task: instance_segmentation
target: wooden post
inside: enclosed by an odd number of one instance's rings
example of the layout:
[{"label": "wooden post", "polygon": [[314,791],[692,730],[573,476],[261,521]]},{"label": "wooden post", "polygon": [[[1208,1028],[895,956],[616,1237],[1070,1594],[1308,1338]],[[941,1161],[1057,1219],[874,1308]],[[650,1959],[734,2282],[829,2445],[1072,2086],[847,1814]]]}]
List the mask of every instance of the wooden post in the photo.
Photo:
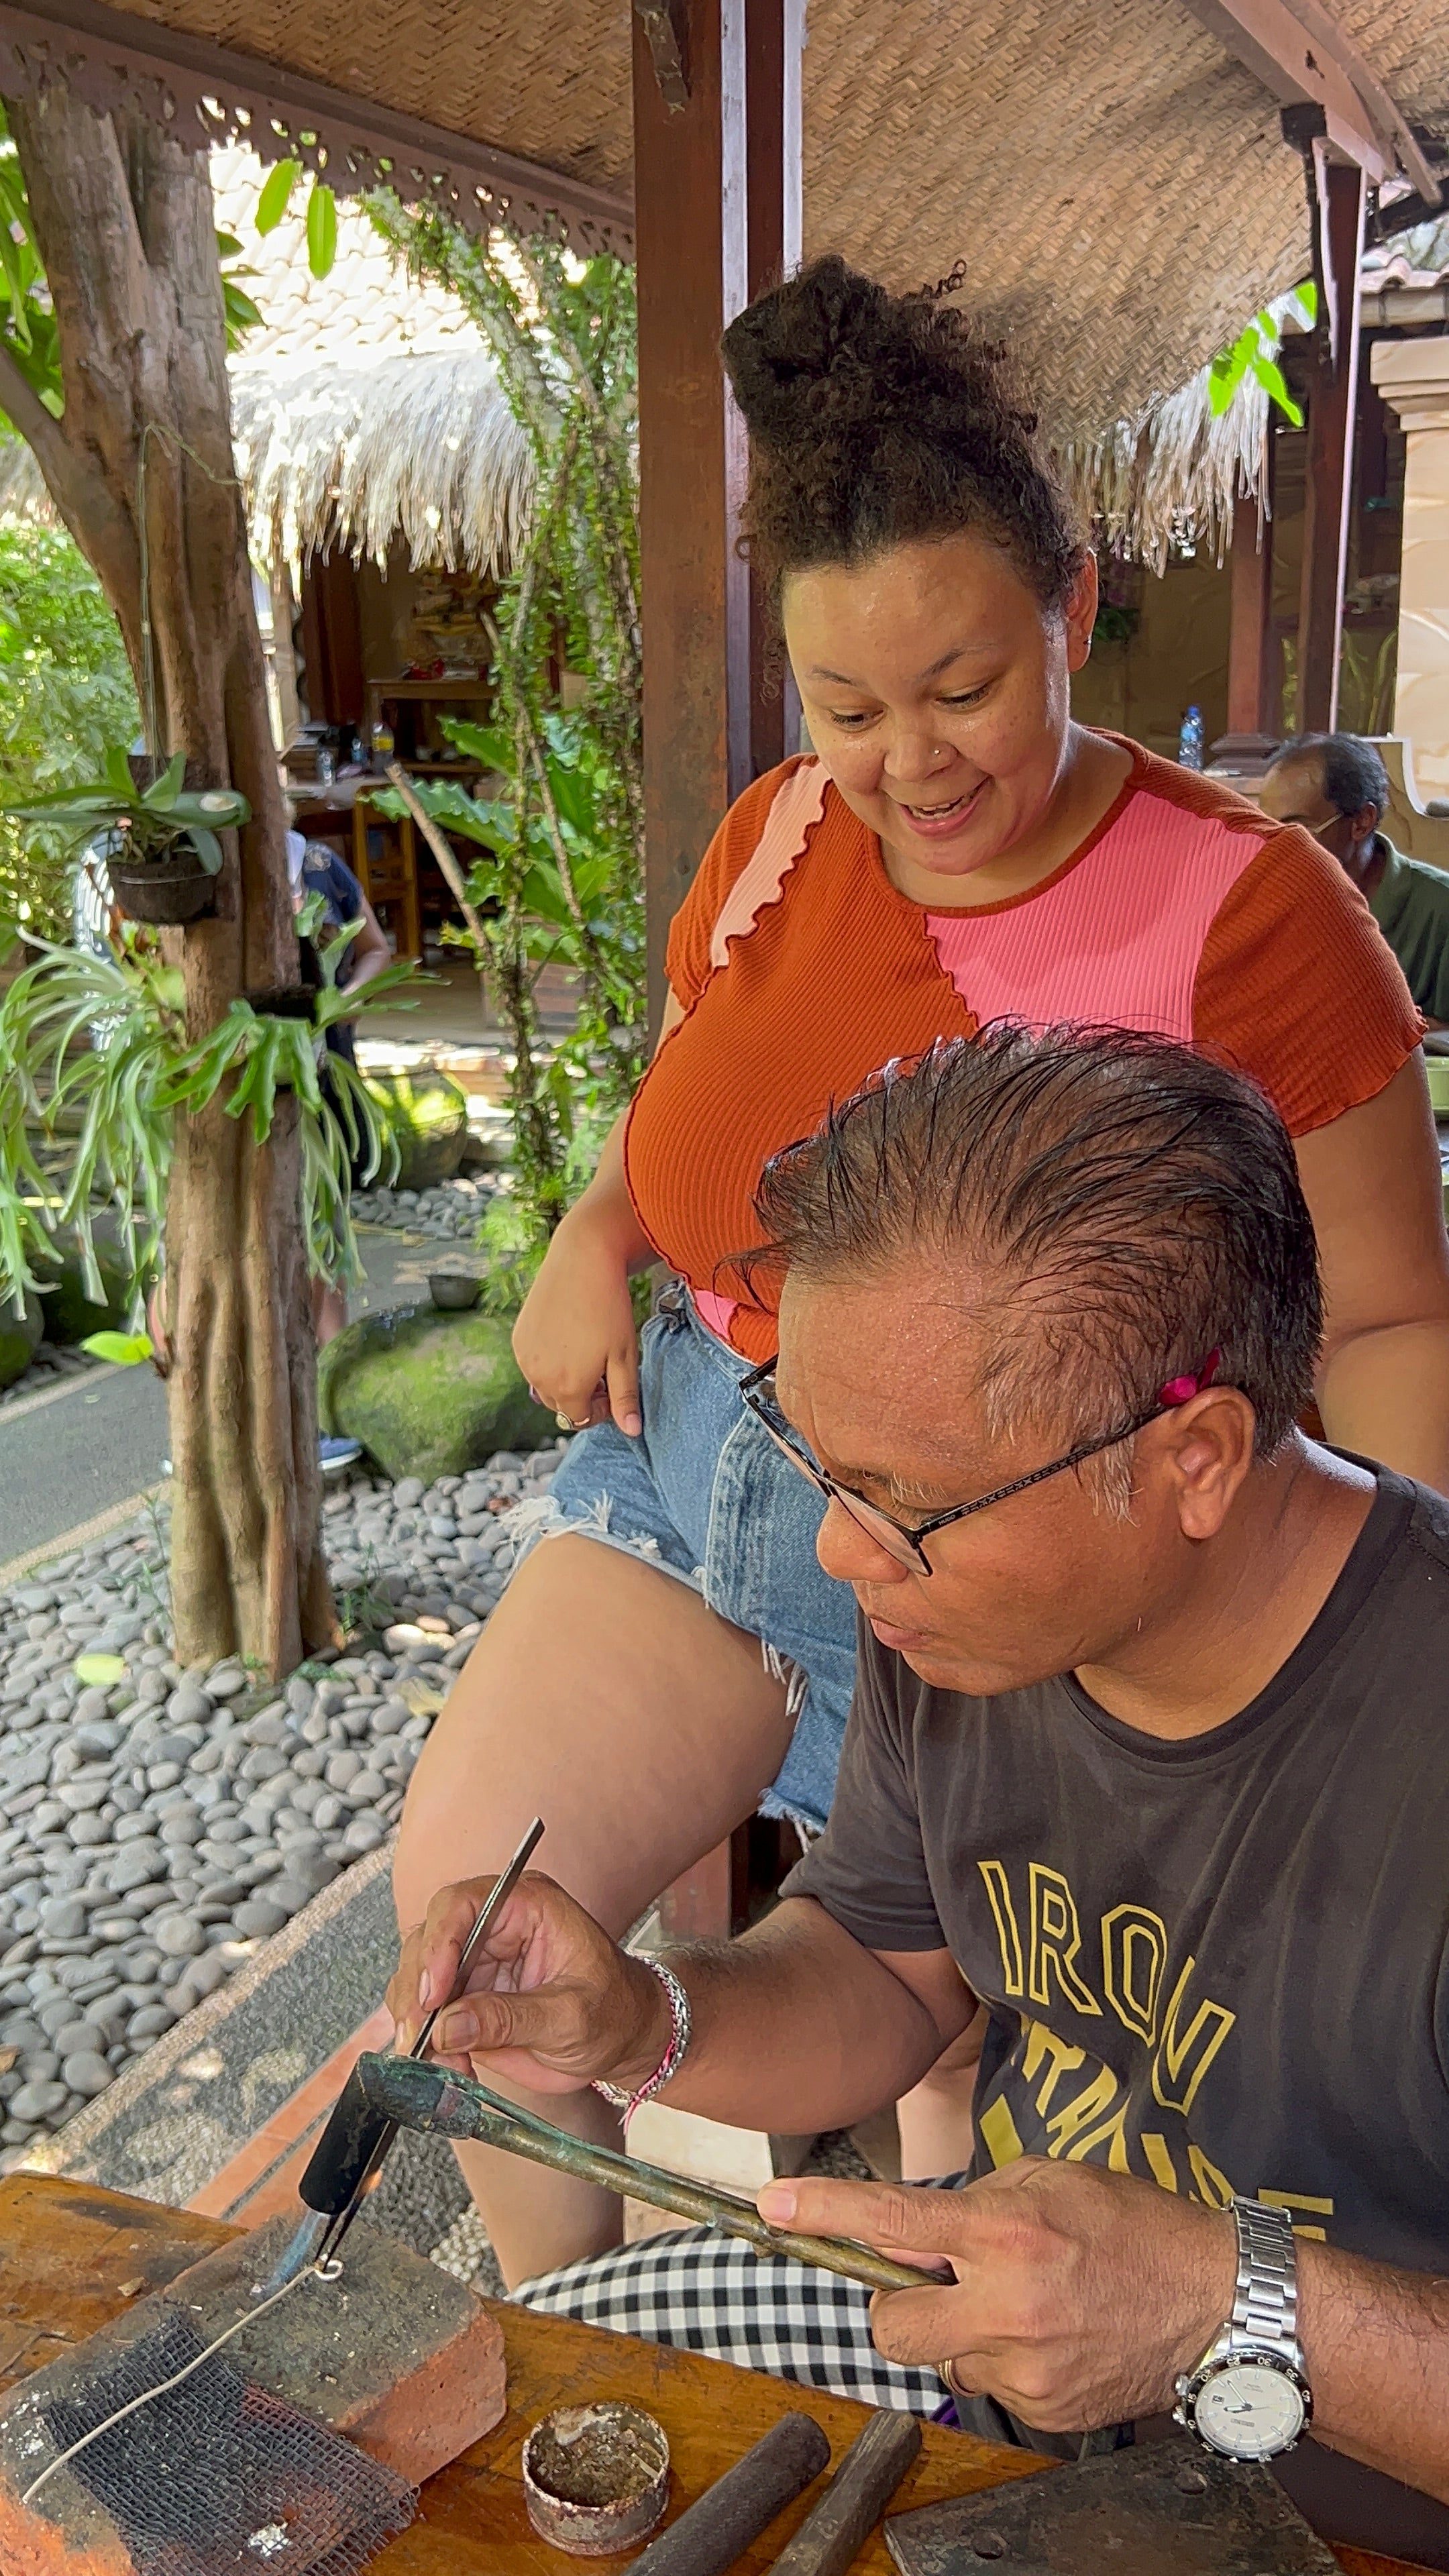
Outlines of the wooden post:
[{"label": "wooden post", "polygon": [[1318,325],[1318,358],[1310,383],[1302,573],[1297,650],[1298,684],[1297,731],[1331,731],[1336,721],[1344,587],[1346,578],[1359,343],[1359,264],[1363,240],[1366,183],[1361,169],[1327,162],[1320,145],[1314,148],[1319,197],[1322,292],[1327,307]]},{"label": "wooden post", "polygon": [[[790,695],[770,670],[766,611],[735,548],[747,464],[742,424],[724,385],[718,345],[725,324],[768,282],[800,261],[800,109],[804,0],[635,0],[633,27],[636,255],[639,314],[640,478],[647,910],[651,1023],[657,1028],[665,995],[668,925],[730,800],[794,743]],[[742,1833],[703,1859],[661,1897],[661,1918],[669,1938],[730,1933],[747,1856]]]},{"label": "wooden post", "polygon": [[[667,926],[729,801],[778,752],[770,742],[783,734],[784,704],[751,684],[764,665],[762,625],[752,607],[748,574],[731,549],[745,462],[739,424],[728,422],[718,344],[724,325],[768,276],[798,258],[800,0],[636,0],[633,31],[636,244],[639,309],[640,499],[644,653],[644,761],[651,1018],[663,1012]],[[758,125],[753,159],[746,142],[752,100]]]},{"label": "wooden post", "polygon": [[[804,0],[726,0],[725,21],[742,61],[745,105],[746,206],[743,295],[725,294],[733,311],[799,268],[802,252],[801,100]],[[729,756],[730,797],[797,748],[800,711],[798,693],[777,636],[771,602],[736,552],[747,462],[743,425],[727,391],[729,577],[742,587],[746,663],[731,673]],[[742,619],[737,608],[731,640]]]},{"label": "wooden post", "polygon": [[1230,563],[1231,594],[1227,708],[1228,730],[1235,735],[1253,735],[1267,731],[1265,704],[1268,678],[1272,567],[1272,523],[1253,497],[1241,497],[1235,502]]}]

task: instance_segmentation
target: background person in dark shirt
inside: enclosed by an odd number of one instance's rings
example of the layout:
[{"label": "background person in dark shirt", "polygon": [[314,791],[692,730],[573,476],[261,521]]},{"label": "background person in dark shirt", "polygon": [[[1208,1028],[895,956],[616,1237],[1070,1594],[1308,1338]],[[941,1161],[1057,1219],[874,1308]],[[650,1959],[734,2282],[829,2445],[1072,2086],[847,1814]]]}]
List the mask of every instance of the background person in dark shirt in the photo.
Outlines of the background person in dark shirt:
[{"label": "background person in dark shirt", "polygon": [[1449,874],[1400,853],[1380,828],[1389,804],[1389,783],[1383,763],[1372,743],[1346,733],[1296,736],[1283,744],[1268,768],[1259,796],[1263,810],[1277,821],[1303,823],[1334,856],[1362,893],[1405,974],[1414,1001],[1432,1027],[1449,1027]]},{"label": "background person in dark shirt", "polygon": [[[311,944],[313,950],[325,945],[350,923],[359,923],[358,935],[340,959],[337,983],[344,993],[357,990],[393,962],[387,938],[355,874],[326,843],[308,841],[294,828],[287,833],[287,852],[294,907],[299,908],[310,894],[320,894],[324,908]],[[312,1283],[313,1322],[319,1349],[345,1327],[347,1315],[345,1291],[320,1277]],[[334,1023],[327,1032],[327,1050],[356,1063],[354,1026],[350,1021]],[[356,1444],[329,1443],[324,1439],[324,1463],[337,1463],[326,1455],[329,1446],[338,1453],[344,1445],[359,1455]]]},{"label": "background person in dark shirt", "polygon": [[[1302,2395],[1260,2352],[1245,2365],[1257,2395],[1209,2371],[1232,2456],[1255,2441],[1324,2532],[1449,2570],[1449,1733],[1449,1502],[1300,1435],[1323,1326],[1313,1233],[1286,1133],[1263,1096],[1225,1069],[1152,1039],[1005,1030],[884,1078],[766,1169],[759,1212],[785,1268],[779,1361],[749,1397],[829,1496],[820,1560],[856,1592],[865,1650],[834,1811],[770,1919],[738,1942],[673,1952],[694,2024],[665,2096],[680,2108],[772,2132],[835,2129],[902,2095],[986,2007],[972,2181],[963,2189],[779,2181],[759,2199],[769,2218],[946,2259],[955,2281],[878,2298],[697,2232],[573,2266],[522,2291],[529,2302],[929,2412],[946,2358],[970,2429],[1073,2452],[1088,2429],[1147,2427],[1210,2354],[1232,2311],[1240,2225],[1297,2261],[1299,2368],[1312,2390],[1313,2437],[1281,2455]],[[546,1878],[525,1879],[436,2041],[492,2080],[565,2095],[601,2078],[647,2093],[685,2027],[664,1985]],[[448,1992],[483,1881],[437,1897],[391,1989],[405,2045],[429,1996]]]}]

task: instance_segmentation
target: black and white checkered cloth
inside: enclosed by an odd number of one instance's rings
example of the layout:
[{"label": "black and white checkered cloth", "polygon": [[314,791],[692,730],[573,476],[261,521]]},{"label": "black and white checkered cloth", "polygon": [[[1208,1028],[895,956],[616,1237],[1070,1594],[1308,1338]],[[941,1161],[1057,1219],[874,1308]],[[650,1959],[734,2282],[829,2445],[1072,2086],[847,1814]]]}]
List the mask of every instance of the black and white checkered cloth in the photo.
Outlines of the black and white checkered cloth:
[{"label": "black and white checkered cloth", "polygon": [[[833,2273],[776,2256],[757,2256],[746,2243],[705,2227],[668,2234],[525,2282],[516,2293],[519,2302],[540,2311],[683,2348],[872,2405],[931,2416],[942,2408],[945,2392],[935,2369],[898,2367],[881,2358],[870,2338],[868,2289]],[[933,2188],[957,2187],[965,2178],[957,2175]]]}]

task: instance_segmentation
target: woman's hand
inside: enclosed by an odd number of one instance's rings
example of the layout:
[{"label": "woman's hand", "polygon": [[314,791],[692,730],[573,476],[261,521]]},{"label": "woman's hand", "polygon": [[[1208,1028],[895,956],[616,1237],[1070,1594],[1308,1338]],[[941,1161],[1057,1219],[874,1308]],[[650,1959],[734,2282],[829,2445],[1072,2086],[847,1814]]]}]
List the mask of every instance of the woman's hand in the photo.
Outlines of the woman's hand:
[{"label": "woman's hand", "polygon": [[470,1965],[464,1996],[450,2002],[462,1948],[495,1881],[484,1877],[450,1886],[435,1895],[423,1924],[409,1934],[388,1992],[399,2052],[410,2049],[428,2011],[444,2002],[430,2051],[434,2059],[487,2079],[510,2080],[536,2092],[562,2094],[583,2090],[596,2076],[642,2083],[662,2061],[670,2039],[673,2015],[658,1978],[618,1947],[574,1899],[540,1872],[524,1875]]},{"label": "woman's hand", "polygon": [[514,1327],[513,1348],[521,1369],[541,1400],[576,1427],[612,1419],[631,1438],[641,1432],[638,1343],[626,1253],[615,1230],[582,1201],[559,1225]]}]

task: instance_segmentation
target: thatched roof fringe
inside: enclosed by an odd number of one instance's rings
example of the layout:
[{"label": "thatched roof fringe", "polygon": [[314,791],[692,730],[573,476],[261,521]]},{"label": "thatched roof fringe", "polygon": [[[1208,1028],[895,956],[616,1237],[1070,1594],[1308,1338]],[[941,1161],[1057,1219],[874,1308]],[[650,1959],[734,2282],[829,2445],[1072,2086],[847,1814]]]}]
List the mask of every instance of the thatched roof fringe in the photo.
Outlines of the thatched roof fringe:
[{"label": "thatched roof fringe", "polygon": [[[1264,514],[1271,400],[1252,372],[1242,380],[1226,413],[1213,414],[1208,365],[1177,392],[1151,398],[1140,412],[1095,436],[1082,436],[1057,446],[1057,461],[1080,512],[1110,544],[1161,573],[1175,540],[1211,546],[1220,564],[1230,541],[1234,500],[1241,494],[1256,499]],[[1280,348],[1285,330],[1303,330],[1307,320],[1295,289],[1264,308],[1273,329],[1261,344],[1268,355]]]},{"label": "thatched roof fringe", "polygon": [[231,370],[234,443],[246,497],[253,550],[261,562],[281,558],[295,565],[309,552],[339,545],[355,559],[366,554],[383,563],[395,534],[403,536],[415,565],[498,576],[505,571],[527,528],[533,489],[532,461],[525,435],[513,419],[486,354],[467,350],[440,356],[405,355],[360,365],[296,368],[238,363]]},{"label": "thatched roof fringe", "polygon": [[1058,462],[1082,517],[1121,552],[1162,572],[1174,540],[1212,546],[1220,563],[1230,539],[1234,500],[1240,491],[1257,498],[1263,495],[1269,400],[1254,380],[1244,384],[1226,414],[1212,416],[1203,375],[1175,394],[1153,401],[1135,420],[1118,422],[1098,439],[1076,441],[1059,453]]}]

